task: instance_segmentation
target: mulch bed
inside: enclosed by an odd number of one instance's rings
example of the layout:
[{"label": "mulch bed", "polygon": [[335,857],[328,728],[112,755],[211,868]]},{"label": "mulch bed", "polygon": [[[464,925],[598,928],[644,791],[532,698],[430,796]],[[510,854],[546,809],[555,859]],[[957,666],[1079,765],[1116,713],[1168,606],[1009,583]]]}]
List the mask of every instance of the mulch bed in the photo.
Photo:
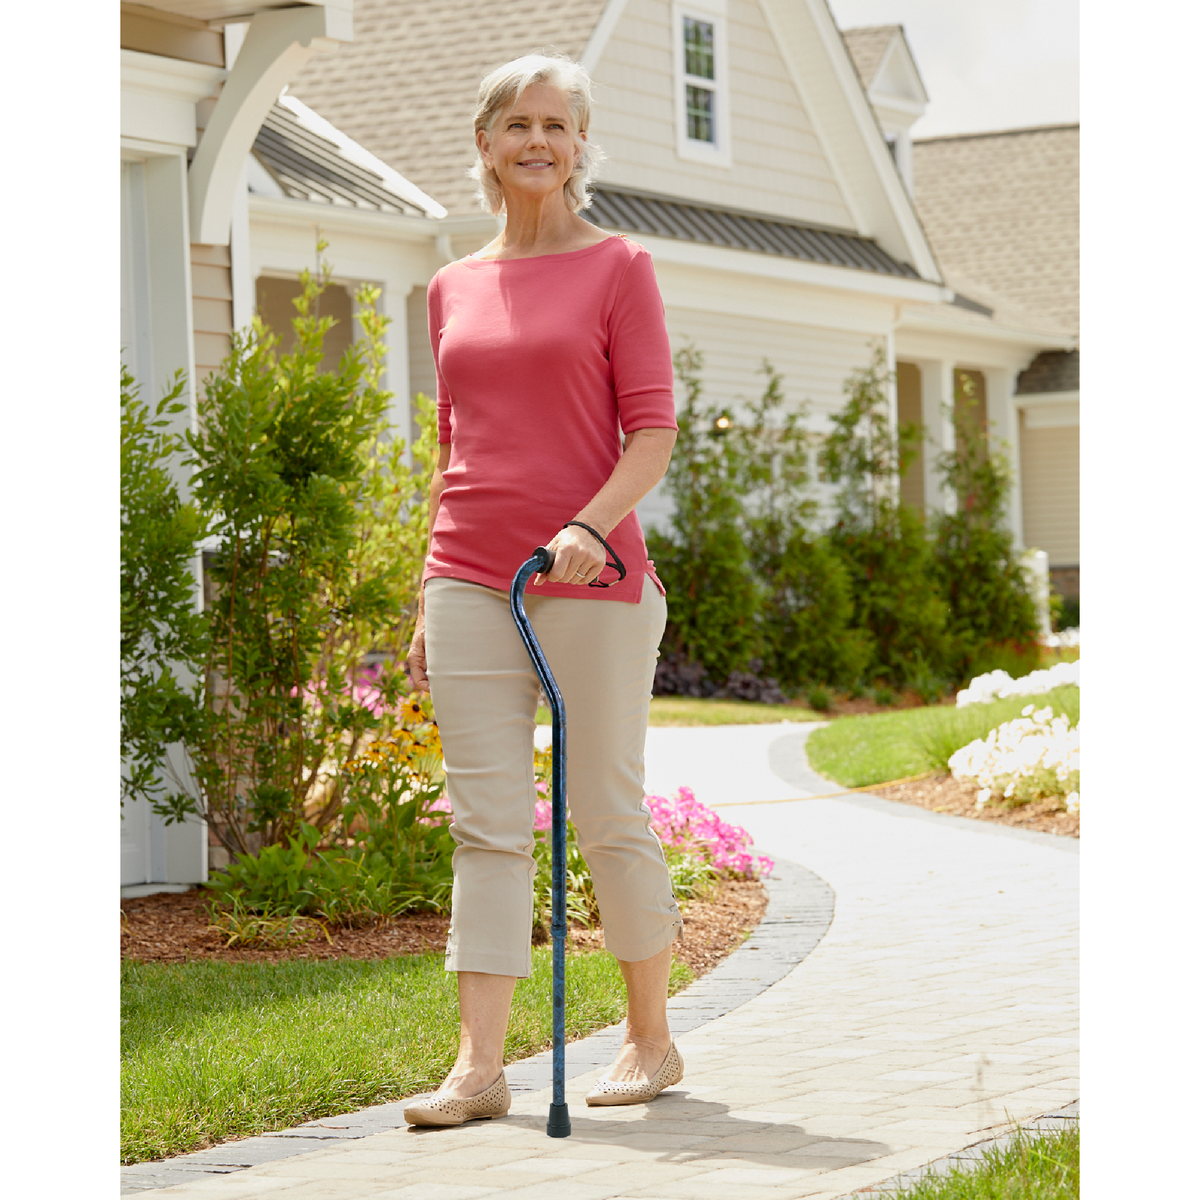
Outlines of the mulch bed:
[{"label": "mulch bed", "polygon": [[[871,715],[921,707],[952,706],[957,702],[954,694],[935,700],[931,706],[913,689],[896,690],[894,703],[887,705],[881,705],[864,695],[854,699],[835,694],[827,711],[821,714],[822,718],[829,718],[835,716],[854,716]],[[801,700],[796,702],[805,705],[807,701]]]},{"label": "mulch bed", "polygon": [[[222,935],[211,929],[206,896],[200,888],[181,893],[163,893],[122,900],[121,957],[140,961],[174,963],[201,960],[239,962],[276,962],[288,959],[379,958],[444,951],[449,925],[449,916],[418,914],[387,919],[363,928],[329,928],[330,941],[321,932],[304,944],[280,948],[226,948]],[[705,974],[743,941],[746,934],[760,921],[767,906],[767,890],[757,881],[729,881],[709,900],[693,900],[684,905],[684,933],[674,947],[677,956],[688,963],[697,976]],[[575,950],[602,948],[602,930],[571,929],[570,941]]]},{"label": "mulch bed", "polygon": [[1080,814],[1062,811],[1059,800],[1046,800],[1009,808],[990,803],[982,809],[976,808],[977,784],[958,780],[949,775],[937,775],[917,781],[872,789],[872,794],[888,799],[918,806],[928,810],[1064,836],[1080,838]]}]

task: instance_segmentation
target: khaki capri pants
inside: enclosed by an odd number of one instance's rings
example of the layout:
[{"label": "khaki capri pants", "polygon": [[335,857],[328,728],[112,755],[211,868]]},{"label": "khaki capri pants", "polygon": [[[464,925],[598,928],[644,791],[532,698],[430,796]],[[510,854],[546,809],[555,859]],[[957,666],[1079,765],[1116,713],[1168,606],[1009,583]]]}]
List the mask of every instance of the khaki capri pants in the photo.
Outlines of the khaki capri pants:
[{"label": "khaki capri pants", "polygon": [[[446,969],[525,977],[530,974],[533,908],[535,787],[532,762],[538,680],[510,613],[508,593],[470,582],[436,576],[425,583],[427,670],[443,748],[455,843],[451,926],[446,951]],[[668,947],[683,929],[664,858],[644,797],[644,752],[649,702],[667,602],[647,575],[640,604],[538,595],[535,587],[526,594],[526,610],[561,691],[567,715],[567,794],[580,848],[591,870],[607,948],[622,961],[642,961]]]}]

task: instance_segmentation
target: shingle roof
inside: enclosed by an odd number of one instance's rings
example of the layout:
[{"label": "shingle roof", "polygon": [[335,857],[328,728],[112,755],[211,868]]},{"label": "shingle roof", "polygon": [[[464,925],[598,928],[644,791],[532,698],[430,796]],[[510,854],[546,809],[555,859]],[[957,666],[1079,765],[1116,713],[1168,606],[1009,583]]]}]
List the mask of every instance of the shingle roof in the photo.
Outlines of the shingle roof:
[{"label": "shingle roof", "polygon": [[1079,125],[1072,124],[914,141],[915,198],[917,210],[947,280],[971,296],[971,280],[1034,316],[1045,330],[1079,332]]},{"label": "shingle roof", "polygon": [[479,79],[490,69],[528,52],[556,50],[578,58],[606,5],[603,0],[363,0],[356,0],[354,11],[355,39],[330,56],[314,55],[289,90],[456,214],[479,211],[466,172],[474,157],[472,121]]},{"label": "shingle roof", "polygon": [[868,89],[874,80],[884,53],[897,33],[902,31],[900,24],[860,27],[842,30],[841,34],[864,89]]},{"label": "shingle roof", "polygon": [[423,195],[395,171],[357,146],[289,95],[273,104],[253,144],[253,153],[287,197],[420,216],[442,216],[441,206]]},{"label": "shingle roof", "polygon": [[777,218],[767,218],[645,194],[599,186],[594,188],[592,206],[582,214],[598,224],[612,229],[721,246],[908,278],[919,277],[910,265],[895,260],[870,239]]}]

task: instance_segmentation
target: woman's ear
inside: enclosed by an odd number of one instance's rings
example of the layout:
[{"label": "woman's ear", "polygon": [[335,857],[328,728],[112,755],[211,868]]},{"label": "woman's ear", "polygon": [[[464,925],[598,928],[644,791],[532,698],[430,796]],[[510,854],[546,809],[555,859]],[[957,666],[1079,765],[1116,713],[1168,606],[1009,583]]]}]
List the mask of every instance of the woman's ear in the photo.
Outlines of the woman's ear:
[{"label": "woman's ear", "polygon": [[477,147],[484,165],[488,169],[492,169],[492,157],[490,149],[490,141],[486,130],[478,130],[476,137]]}]

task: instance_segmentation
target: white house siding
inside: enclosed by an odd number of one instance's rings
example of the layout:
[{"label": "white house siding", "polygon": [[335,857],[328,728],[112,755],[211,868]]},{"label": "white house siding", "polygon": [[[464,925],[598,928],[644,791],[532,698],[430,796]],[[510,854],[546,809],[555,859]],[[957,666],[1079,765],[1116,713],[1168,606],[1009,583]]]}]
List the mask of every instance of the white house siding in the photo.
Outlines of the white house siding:
[{"label": "white house siding", "polygon": [[[869,331],[826,328],[719,312],[683,308],[668,304],[665,314],[673,352],[690,342],[703,353],[702,403],[729,408],[735,415],[745,402],[760,397],[767,380],[759,371],[765,357],[783,377],[782,388],[790,406],[808,405],[807,427],[823,434],[828,428],[828,416],[844,404],[843,385],[850,373],[870,362],[872,335]],[[671,506],[660,485],[637,506],[644,527],[664,525]],[[816,486],[814,495],[824,498],[825,487]],[[676,381],[677,403],[684,393]]]},{"label": "white house siding", "polygon": [[[421,393],[436,401],[437,391],[436,371],[429,340],[427,306],[427,286],[413,287],[407,298],[407,316],[409,359],[409,396]],[[414,441],[418,435],[414,412],[413,425],[408,436]]]},{"label": "white house siding", "polygon": [[611,157],[601,173],[605,183],[682,196],[701,202],[775,214],[842,228],[854,228],[854,223],[783,62],[757,0],[729,0],[727,31],[730,70],[733,168],[680,160],[676,153],[672,6],[664,0],[631,0],[594,71],[597,105],[590,134]]},{"label": "white house siding", "polygon": [[1079,424],[1037,427],[1038,415],[1027,411],[1022,413],[1020,441],[1021,477],[1025,544],[1046,551],[1051,568],[1079,566]]},{"label": "white house siding", "polygon": [[202,382],[228,355],[233,322],[232,287],[229,246],[191,244],[191,262],[194,330],[197,380]]},{"label": "white house siding", "polygon": [[[386,349],[384,384],[393,394],[391,417],[394,428],[407,438],[410,427],[409,394],[418,388],[410,385],[410,329],[407,300],[414,287],[423,288],[437,267],[432,239],[424,229],[414,229],[402,218],[387,215],[250,195],[250,273],[255,280],[264,275],[294,279],[302,268],[315,268],[314,230],[318,225],[329,244],[323,256],[332,266],[334,278],[353,294],[360,282],[367,281],[381,288],[378,310],[391,321],[384,334]],[[428,335],[424,331],[421,339],[411,338],[413,348],[427,355]]]}]

